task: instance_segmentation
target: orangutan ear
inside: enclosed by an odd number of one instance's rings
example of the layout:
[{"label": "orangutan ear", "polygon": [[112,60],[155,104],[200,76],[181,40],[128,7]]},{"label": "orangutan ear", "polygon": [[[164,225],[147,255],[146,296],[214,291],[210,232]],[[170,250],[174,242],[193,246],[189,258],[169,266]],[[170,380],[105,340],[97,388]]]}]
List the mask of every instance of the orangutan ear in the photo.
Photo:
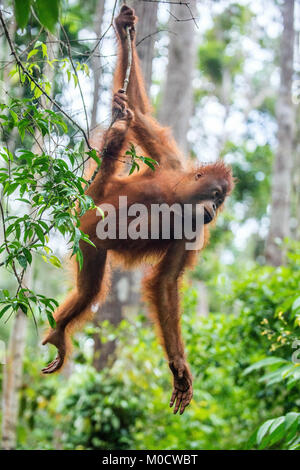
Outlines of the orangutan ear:
[{"label": "orangutan ear", "polygon": [[198,173],[195,175],[195,179],[196,181],[204,175],[202,173]]}]

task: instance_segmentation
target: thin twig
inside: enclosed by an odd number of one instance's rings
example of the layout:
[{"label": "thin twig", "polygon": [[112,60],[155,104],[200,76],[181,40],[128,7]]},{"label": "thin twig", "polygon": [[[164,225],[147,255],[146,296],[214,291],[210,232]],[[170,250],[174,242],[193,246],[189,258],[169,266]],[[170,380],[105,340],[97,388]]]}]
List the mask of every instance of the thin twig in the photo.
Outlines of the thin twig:
[{"label": "thin twig", "polygon": [[131,70],[132,62],[132,45],[131,40],[130,31],[129,27],[126,28],[128,47],[128,61],[125,78],[124,81],[123,88],[125,91],[126,92],[128,87],[130,74]]},{"label": "thin twig", "polygon": [[[174,15],[169,9],[168,12],[173,18],[176,22],[183,22],[194,21],[194,23],[196,19],[199,19],[192,16],[190,18],[186,18],[184,19],[176,17],[176,15]],[[197,28],[198,28],[197,22],[196,24]]]},{"label": "thin twig", "polygon": [[194,22],[196,27],[197,27],[198,30],[199,28],[199,27],[196,21],[196,19],[193,14],[189,3],[187,3],[186,6],[189,11],[191,15],[191,20],[192,18]]},{"label": "thin twig", "polygon": [[75,75],[77,78],[78,85],[80,93],[86,121],[87,132],[88,138],[89,136],[89,126],[87,112],[83,94],[78,75],[76,68],[73,61],[69,39],[64,28],[62,24],[60,23],[61,28],[64,34],[65,39],[66,39],[68,54],[69,59]]},{"label": "thin twig", "polygon": [[188,5],[191,3],[189,2],[183,1],[177,0],[179,1],[157,0],[142,0],[143,2],[156,3],[164,3],[168,4],[183,5]]},{"label": "thin twig", "polygon": [[91,59],[94,53],[97,49],[101,41],[105,36],[109,30],[113,25],[114,15],[115,17],[115,11],[117,6],[118,0],[115,0],[112,12],[111,20],[109,25],[105,31],[98,40],[96,44],[92,50],[88,59],[89,60]]},{"label": "thin twig", "polygon": [[174,32],[167,30],[169,29],[160,29],[156,31],[147,35],[141,39],[141,40],[136,43],[136,47],[137,47],[145,40],[155,35],[160,33],[161,32],[165,32],[172,33]]},{"label": "thin twig", "polygon": [[180,22],[183,21],[190,21],[190,20],[194,21],[195,24],[198,29],[199,29],[199,27],[194,16],[190,7],[190,2],[186,1],[182,1],[178,0],[179,1],[161,0],[141,0],[144,2],[154,3],[158,3],[174,5],[181,5],[186,6],[190,13],[191,17],[190,19],[179,19],[177,18],[173,15],[176,21]]}]

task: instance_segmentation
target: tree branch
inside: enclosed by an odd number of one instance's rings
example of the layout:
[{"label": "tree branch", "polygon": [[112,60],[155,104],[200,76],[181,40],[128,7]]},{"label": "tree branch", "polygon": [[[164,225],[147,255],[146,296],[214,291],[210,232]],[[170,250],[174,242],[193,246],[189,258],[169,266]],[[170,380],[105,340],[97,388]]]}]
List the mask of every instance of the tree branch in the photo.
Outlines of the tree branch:
[{"label": "tree branch", "polygon": [[[126,92],[128,87],[129,80],[132,64],[132,45],[131,40],[130,29],[128,26],[126,29],[127,36],[128,50],[128,60],[126,72],[124,81],[123,86],[124,91]],[[92,176],[88,182],[85,188],[86,189],[89,187],[94,180],[99,170],[100,166],[101,165],[97,165],[97,167],[94,172]],[[118,113],[116,113],[116,114],[112,116],[112,120],[108,129],[110,129],[118,117]],[[108,157],[107,156],[107,149],[105,144],[102,151],[102,158]]]}]

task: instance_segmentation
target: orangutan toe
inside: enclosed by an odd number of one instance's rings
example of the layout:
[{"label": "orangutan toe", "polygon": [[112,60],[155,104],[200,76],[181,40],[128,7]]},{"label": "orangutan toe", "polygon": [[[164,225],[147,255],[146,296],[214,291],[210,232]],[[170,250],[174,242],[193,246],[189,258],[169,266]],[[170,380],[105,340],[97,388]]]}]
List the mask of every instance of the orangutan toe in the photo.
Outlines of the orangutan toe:
[{"label": "orangutan toe", "polygon": [[59,354],[58,354],[55,359],[44,368],[42,369],[42,373],[46,374],[50,374],[55,372],[59,370],[62,366],[64,361],[64,357],[63,357]]}]

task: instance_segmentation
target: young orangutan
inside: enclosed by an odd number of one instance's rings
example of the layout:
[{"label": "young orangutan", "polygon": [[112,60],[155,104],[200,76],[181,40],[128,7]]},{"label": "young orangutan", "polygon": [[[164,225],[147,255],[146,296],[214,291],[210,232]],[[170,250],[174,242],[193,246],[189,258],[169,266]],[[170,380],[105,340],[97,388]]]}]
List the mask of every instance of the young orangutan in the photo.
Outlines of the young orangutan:
[{"label": "young orangutan", "polygon": [[[204,207],[205,241],[208,237],[208,225],[215,217],[233,187],[233,180],[230,168],[219,162],[191,170],[186,170],[183,165],[184,161],[169,130],[161,127],[151,115],[151,108],[146,94],[135,45],[135,27],[136,19],[133,9],[123,6],[115,22],[119,41],[118,61],[115,73],[114,84],[113,114],[119,116],[104,137],[105,147],[100,171],[87,191],[97,205],[110,204],[120,213],[119,196],[126,196],[128,206],[137,202],[149,207],[153,204],[191,204],[194,209],[198,203]],[[82,269],[77,269],[77,286],[55,313],[56,329],[51,329],[43,343],[51,343],[57,347],[58,355],[42,372],[53,373],[62,367],[69,347],[71,332],[82,322],[90,318],[92,303],[104,301],[108,282],[108,258],[122,260],[126,268],[131,267],[148,260],[152,262],[152,270],[145,280],[143,286],[144,292],[159,330],[173,376],[173,390],[170,406],[175,403],[174,414],[180,409],[180,415],[192,399],[192,377],[186,360],[180,331],[179,282],[185,269],[192,265],[196,251],[186,250],[186,238],[176,239],[172,236],[168,239],[121,239],[118,234],[121,227],[117,226],[117,237],[113,239],[99,239],[95,231],[100,218],[94,210],[90,210],[81,219],[81,230],[88,234],[96,248],[81,240],[80,247],[83,253],[84,261]],[[124,177],[117,176],[118,158],[126,148],[129,142],[136,142],[148,156],[156,160],[159,165],[154,172],[149,168],[142,172]],[[127,96],[121,88],[126,74],[128,55],[126,27],[130,28],[133,56]]]}]

